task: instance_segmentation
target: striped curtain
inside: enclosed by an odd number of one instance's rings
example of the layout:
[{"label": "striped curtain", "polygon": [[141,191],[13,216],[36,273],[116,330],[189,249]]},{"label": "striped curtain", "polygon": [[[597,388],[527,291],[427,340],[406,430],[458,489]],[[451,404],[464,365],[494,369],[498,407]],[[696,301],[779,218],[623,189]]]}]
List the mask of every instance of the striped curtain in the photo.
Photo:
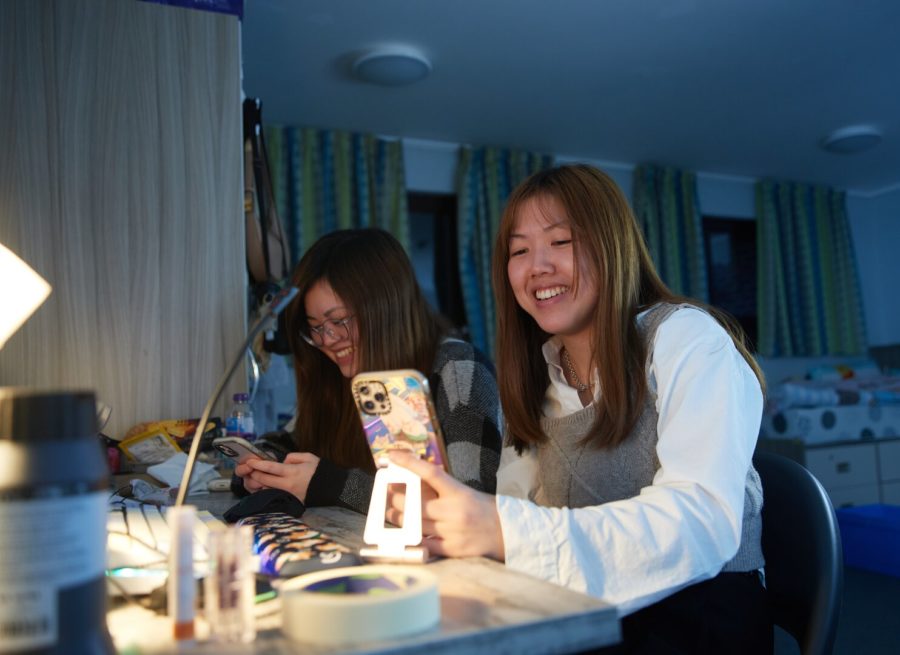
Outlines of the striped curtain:
[{"label": "striped curtain", "polygon": [[265,133],[277,209],[285,228],[294,265],[311,244],[324,234],[337,229],[357,227],[379,227],[391,232],[409,251],[409,225],[407,208],[402,144],[399,140],[389,141],[368,135],[337,131],[267,125]]},{"label": "striped curtain", "polygon": [[847,219],[845,193],[825,187],[762,180],[755,186],[757,219],[759,352],[766,356],[862,355],[866,349],[865,324],[854,249]]},{"label": "striped curtain", "polygon": [[636,217],[643,230],[646,242],[653,260],[662,279],[675,293],[708,302],[709,298],[706,265],[703,243],[702,221],[697,194],[696,174],[669,167],[641,164],[635,170],[633,176],[633,201]]},{"label": "striped curtain", "polygon": [[473,344],[493,359],[495,331],[495,310],[491,279],[491,259],[493,243],[506,199],[514,188],[529,175],[553,164],[553,157],[526,152],[486,147],[476,148],[462,147],[460,151],[456,185],[458,208],[458,254],[462,291],[470,338]]}]

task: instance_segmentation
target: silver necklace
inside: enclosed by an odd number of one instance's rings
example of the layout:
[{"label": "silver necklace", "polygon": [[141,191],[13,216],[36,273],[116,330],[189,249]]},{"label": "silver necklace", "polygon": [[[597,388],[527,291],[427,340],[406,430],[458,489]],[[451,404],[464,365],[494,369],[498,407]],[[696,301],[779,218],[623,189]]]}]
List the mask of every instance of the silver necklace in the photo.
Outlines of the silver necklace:
[{"label": "silver necklace", "polygon": [[580,379],[571,360],[570,356],[567,349],[563,347],[562,354],[566,365],[572,377],[575,387],[579,393],[587,391],[591,385],[583,383]]}]

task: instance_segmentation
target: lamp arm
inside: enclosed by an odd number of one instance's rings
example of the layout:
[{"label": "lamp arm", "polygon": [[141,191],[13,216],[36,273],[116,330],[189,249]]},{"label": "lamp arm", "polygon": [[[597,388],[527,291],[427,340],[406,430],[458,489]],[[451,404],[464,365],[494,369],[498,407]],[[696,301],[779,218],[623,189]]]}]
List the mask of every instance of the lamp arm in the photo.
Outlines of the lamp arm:
[{"label": "lamp arm", "polygon": [[227,383],[242,360],[247,349],[258,334],[269,325],[297,294],[299,290],[294,287],[286,287],[275,296],[263,315],[249,331],[241,346],[226,372],[221,378],[206,404],[192,439],[188,456],[175,504],[181,507],[187,494],[202,435],[213,407],[218,400]]}]

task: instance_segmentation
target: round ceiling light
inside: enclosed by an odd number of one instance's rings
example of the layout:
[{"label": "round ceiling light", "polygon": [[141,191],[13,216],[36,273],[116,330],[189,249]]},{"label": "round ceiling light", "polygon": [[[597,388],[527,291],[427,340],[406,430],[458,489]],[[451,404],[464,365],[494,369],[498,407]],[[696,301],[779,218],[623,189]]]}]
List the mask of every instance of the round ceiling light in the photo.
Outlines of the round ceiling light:
[{"label": "round ceiling light", "polygon": [[397,86],[406,85],[423,79],[432,71],[431,63],[423,54],[416,49],[404,46],[387,46],[371,50],[360,56],[353,62],[352,67],[354,74],[361,80],[375,84],[391,86]]},{"label": "round ceiling light", "polygon": [[881,130],[869,125],[851,125],[836,130],[823,139],[821,145],[826,150],[833,153],[848,154],[861,152],[872,148],[879,144],[883,137]]}]

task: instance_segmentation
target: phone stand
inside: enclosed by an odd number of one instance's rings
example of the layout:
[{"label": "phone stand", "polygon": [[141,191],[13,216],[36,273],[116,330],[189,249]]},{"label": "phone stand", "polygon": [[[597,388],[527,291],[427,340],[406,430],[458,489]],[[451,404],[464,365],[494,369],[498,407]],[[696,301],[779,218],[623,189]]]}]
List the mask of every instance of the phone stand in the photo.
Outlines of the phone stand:
[{"label": "phone stand", "polygon": [[[409,470],[388,462],[387,466],[377,470],[364,532],[364,543],[376,546],[360,548],[360,554],[365,560],[385,562],[424,563],[428,557],[427,549],[419,545],[422,541],[421,502],[421,478]],[[391,484],[405,485],[405,502],[403,516],[403,523],[401,527],[385,526],[385,519],[389,488]]]}]

